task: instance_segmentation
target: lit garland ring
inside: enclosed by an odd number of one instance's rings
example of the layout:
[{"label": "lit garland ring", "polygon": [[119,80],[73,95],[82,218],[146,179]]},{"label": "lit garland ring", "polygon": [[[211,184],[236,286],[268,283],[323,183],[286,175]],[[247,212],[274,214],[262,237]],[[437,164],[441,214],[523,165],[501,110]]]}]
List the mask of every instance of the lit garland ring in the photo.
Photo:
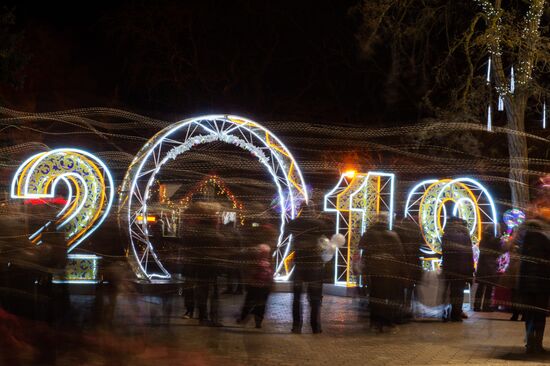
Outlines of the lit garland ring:
[{"label": "lit garland ring", "polygon": [[209,115],[177,122],[165,128],[150,139],[137,154],[127,170],[121,189],[119,211],[119,224],[127,236],[130,246],[129,259],[138,278],[147,279],[170,279],[171,275],[165,268],[155,250],[154,244],[150,239],[146,222],[137,217],[147,217],[147,203],[155,177],[164,164],[198,145],[219,141],[229,143],[248,151],[258,159],[270,173],[277,188],[281,207],[289,207],[281,212],[280,223],[280,233],[275,253],[275,279],[280,280],[287,280],[293,271],[285,271],[284,260],[290,252],[292,238],[284,234],[284,224],[296,217],[300,209],[297,197],[306,204],[308,200],[305,183],[301,172],[291,153],[277,137],[264,127],[255,122],[241,117],[226,115]]}]

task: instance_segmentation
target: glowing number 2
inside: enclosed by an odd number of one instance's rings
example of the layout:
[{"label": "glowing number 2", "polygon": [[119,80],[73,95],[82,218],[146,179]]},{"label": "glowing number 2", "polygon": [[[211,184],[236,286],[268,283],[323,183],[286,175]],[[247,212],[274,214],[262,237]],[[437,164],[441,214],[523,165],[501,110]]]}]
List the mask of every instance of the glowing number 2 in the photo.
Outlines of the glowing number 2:
[{"label": "glowing number 2", "polygon": [[373,220],[377,214],[386,213],[388,217],[388,225],[391,230],[393,223],[394,193],[394,173],[370,172],[366,174],[350,171],[343,174],[335,187],[325,196],[324,205],[324,211],[337,212],[336,221],[336,232],[345,235],[347,246],[337,251],[335,260],[334,283],[342,285],[353,286],[358,282],[356,277],[352,272],[351,263],[357,251],[357,247],[361,236],[365,231],[369,222]]},{"label": "glowing number 2", "polygon": [[29,237],[32,242],[38,244],[43,230],[53,223],[56,225],[56,230],[64,231],[69,253],[100,226],[107,216],[114,200],[114,186],[112,177],[106,165],[94,155],[78,149],[70,149],[64,148],[36,154],[27,159],[17,170],[11,184],[11,197],[17,199],[50,198],[54,197],[57,184],[62,181],[67,186],[68,194],[67,202],[55,219],[47,223]]}]

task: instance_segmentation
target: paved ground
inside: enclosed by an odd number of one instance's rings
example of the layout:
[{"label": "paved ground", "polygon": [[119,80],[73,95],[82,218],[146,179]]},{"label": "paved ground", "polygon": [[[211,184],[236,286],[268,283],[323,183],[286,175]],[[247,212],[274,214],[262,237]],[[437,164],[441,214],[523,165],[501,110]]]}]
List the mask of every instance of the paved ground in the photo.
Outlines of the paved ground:
[{"label": "paved ground", "polygon": [[[224,328],[199,327],[196,320],[181,319],[182,303],[178,296],[171,301],[172,316],[160,318],[162,306],[159,299],[143,297],[121,300],[117,307],[117,321],[112,331],[87,329],[77,336],[85,340],[86,345],[67,349],[56,359],[58,365],[101,365],[123,364],[142,365],[294,365],[427,365],[466,364],[471,365],[550,364],[550,358],[529,358],[523,355],[523,323],[507,321],[509,314],[499,313],[468,313],[472,316],[463,323],[442,323],[436,318],[425,318],[400,326],[397,333],[377,334],[369,330],[367,319],[358,316],[358,302],[350,298],[326,296],[323,308],[324,333],[317,335],[311,334],[309,327],[304,328],[305,334],[299,335],[290,334],[291,321],[290,308],[291,294],[277,293],[272,295],[263,330],[254,329],[252,322],[245,327],[235,325],[234,317],[242,300],[239,296],[223,296]],[[85,308],[89,302],[80,298],[80,307]],[[549,332],[545,345],[550,350],[550,336]]]}]

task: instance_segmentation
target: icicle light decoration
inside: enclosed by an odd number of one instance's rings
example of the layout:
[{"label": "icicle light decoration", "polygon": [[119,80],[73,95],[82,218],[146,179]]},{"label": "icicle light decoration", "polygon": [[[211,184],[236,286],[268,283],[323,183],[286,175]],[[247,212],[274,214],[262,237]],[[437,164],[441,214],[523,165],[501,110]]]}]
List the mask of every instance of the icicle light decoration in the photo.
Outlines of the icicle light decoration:
[{"label": "icicle light decoration", "polygon": [[514,72],[514,68],[512,65],[510,73],[510,92],[513,94],[515,90],[515,79]]},{"label": "icicle light decoration", "polygon": [[502,111],[504,110],[504,106],[503,99],[502,95],[499,95],[498,100],[498,111]]}]

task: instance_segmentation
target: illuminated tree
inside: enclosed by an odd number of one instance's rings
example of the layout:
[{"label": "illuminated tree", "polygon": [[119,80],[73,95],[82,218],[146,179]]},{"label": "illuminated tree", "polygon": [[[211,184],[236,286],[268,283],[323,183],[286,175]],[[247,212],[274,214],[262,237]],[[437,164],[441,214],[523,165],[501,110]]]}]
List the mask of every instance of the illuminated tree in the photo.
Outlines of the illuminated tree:
[{"label": "illuminated tree", "polygon": [[[503,100],[507,123],[507,127],[515,131],[525,132],[525,118],[528,100],[534,97],[540,100],[544,93],[544,89],[537,84],[535,77],[543,73],[550,56],[549,44],[546,38],[541,37],[540,23],[544,8],[545,0],[534,0],[526,1],[527,9],[525,14],[520,14],[517,9],[512,10],[503,8],[500,0],[491,1],[487,0],[475,0],[481,7],[486,27],[480,38],[486,46],[489,53],[496,91]],[[507,134],[510,159],[510,170],[509,175],[512,194],[512,202],[517,207],[524,207],[529,201],[529,182],[526,173],[528,166],[528,149],[526,136],[520,133]],[[510,80],[505,74],[505,61],[506,57],[514,67],[515,72],[510,74]]]},{"label": "illuminated tree", "polygon": [[[550,59],[550,44],[547,38],[541,35],[541,20],[544,14],[545,0],[510,1],[504,6],[501,0],[473,0],[469,2],[441,0],[364,0],[358,8],[362,18],[362,25],[358,34],[359,43],[364,55],[371,57],[381,49],[389,49],[387,83],[401,82],[400,89],[406,89],[409,96],[414,93],[419,100],[419,112],[447,120],[459,118],[465,120],[479,120],[479,116],[488,114],[488,106],[495,102],[492,97],[494,91],[501,101],[506,121],[509,162],[509,179],[512,196],[512,205],[524,208],[529,201],[528,148],[525,132],[525,119],[529,111],[541,112],[547,90],[542,82],[547,72]],[[488,63],[491,70],[489,77],[481,71]],[[403,82],[404,78],[413,79],[408,84]],[[415,67],[414,77],[408,76]],[[516,75],[511,76],[512,66]]]}]

